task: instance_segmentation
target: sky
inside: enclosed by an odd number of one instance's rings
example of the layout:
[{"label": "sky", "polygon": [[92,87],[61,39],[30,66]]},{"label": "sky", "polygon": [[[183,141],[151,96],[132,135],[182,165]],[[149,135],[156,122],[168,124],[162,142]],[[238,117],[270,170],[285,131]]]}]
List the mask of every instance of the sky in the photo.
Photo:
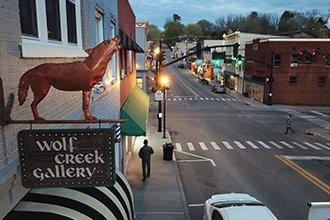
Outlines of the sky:
[{"label": "sky", "polygon": [[199,0],[129,0],[131,6],[135,14],[137,20],[148,20],[149,24],[153,24],[163,31],[163,27],[167,19],[171,19],[173,14],[178,14],[181,18],[181,23],[186,24],[192,23],[193,24],[200,20],[205,19],[215,24],[216,19],[220,17],[226,18],[229,15],[241,15],[245,16],[249,14],[253,11],[257,11],[259,13],[270,13],[280,16],[286,10],[302,12],[309,10],[315,9],[319,11],[321,15],[326,16],[330,13],[330,0],[247,0],[243,1],[227,0],[205,0],[207,1]]}]

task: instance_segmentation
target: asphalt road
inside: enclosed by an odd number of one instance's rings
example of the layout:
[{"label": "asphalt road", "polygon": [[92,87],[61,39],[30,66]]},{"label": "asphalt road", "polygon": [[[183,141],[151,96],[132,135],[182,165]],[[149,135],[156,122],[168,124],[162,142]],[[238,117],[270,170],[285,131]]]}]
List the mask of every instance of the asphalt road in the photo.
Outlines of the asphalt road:
[{"label": "asphalt road", "polygon": [[209,86],[198,83],[195,77],[185,69],[180,69],[174,64],[165,70],[170,79],[170,85],[171,89],[168,94],[167,111],[167,127],[170,131],[181,178],[187,201],[191,220],[202,219],[204,201],[213,194],[235,192],[243,192],[254,196],[268,206],[279,219],[284,220],[307,219],[308,208],[306,204],[311,201],[325,201],[330,200],[330,160],[330,141],[317,137],[304,134],[305,129],[313,125],[304,119],[294,118],[295,134],[284,135],[286,113],[273,107],[257,107],[249,106],[229,95],[212,93]]}]

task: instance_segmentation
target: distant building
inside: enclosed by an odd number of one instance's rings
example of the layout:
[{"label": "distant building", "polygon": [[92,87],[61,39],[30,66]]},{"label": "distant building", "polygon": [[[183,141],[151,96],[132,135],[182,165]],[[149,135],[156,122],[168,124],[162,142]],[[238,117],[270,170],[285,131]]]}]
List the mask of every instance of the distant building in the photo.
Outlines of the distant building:
[{"label": "distant building", "polygon": [[245,94],[254,99],[266,104],[310,105],[319,105],[330,106],[330,39],[299,39],[295,38],[289,39],[270,39],[255,39],[246,43],[245,48],[244,87]]},{"label": "distant building", "polygon": [[147,35],[149,27],[149,21],[137,20],[136,23],[136,41],[139,46],[143,49],[143,52],[139,53],[136,54],[136,59],[137,79],[137,85],[143,89],[145,91],[147,91],[146,84],[146,78],[147,66],[146,68],[147,58],[148,47],[147,42]]}]

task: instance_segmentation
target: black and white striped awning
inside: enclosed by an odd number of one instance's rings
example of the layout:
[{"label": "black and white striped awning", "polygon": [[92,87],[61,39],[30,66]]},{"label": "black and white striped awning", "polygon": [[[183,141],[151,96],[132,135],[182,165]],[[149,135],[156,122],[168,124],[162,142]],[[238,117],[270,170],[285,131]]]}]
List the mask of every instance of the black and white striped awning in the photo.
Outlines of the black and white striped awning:
[{"label": "black and white striped awning", "polygon": [[103,219],[110,220],[131,220],[135,219],[134,212],[134,207],[133,194],[130,186],[125,176],[117,169],[116,172],[116,183],[111,187],[92,187],[70,188],[38,188],[30,190],[17,205],[4,219],[7,220],[17,220],[22,219],[27,220],[31,219],[36,220],[42,219],[47,220],[88,220],[99,220]]}]

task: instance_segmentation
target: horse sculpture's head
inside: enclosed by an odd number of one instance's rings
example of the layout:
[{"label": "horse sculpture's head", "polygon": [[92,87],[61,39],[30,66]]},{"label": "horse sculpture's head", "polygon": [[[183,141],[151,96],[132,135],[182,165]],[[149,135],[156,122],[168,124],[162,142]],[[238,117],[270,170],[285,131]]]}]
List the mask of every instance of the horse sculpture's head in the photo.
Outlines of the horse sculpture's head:
[{"label": "horse sculpture's head", "polygon": [[96,47],[85,50],[86,53],[90,56],[94,57],[101,56],[105,59],[111,59],[113,54],[117,51],[123,47],[120,44],[120,37],[119,35],[109,40],[106,40],[97,45]]}]

